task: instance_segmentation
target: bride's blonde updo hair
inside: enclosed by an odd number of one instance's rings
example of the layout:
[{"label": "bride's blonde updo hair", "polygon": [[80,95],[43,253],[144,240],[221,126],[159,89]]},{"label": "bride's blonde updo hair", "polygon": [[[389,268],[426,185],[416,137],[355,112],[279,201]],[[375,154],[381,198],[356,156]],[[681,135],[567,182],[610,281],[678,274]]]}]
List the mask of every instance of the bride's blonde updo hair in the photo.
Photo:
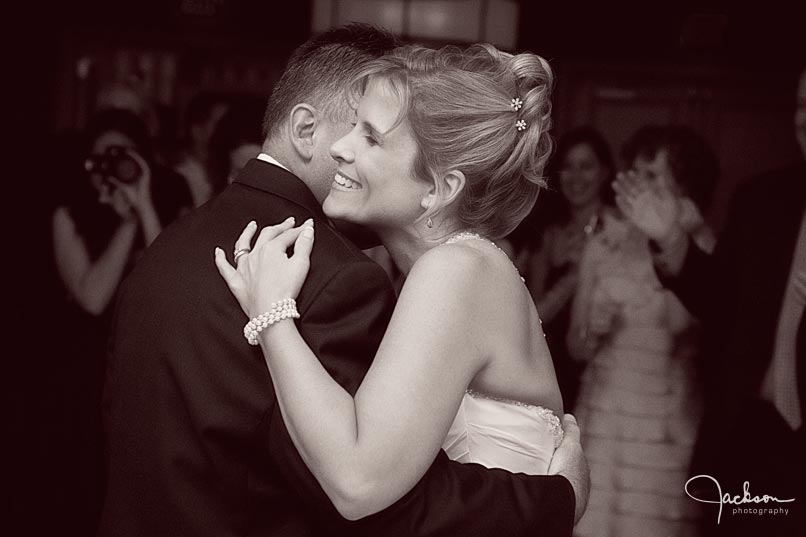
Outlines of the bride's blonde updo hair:
[{"label": "bride's blonde updo hair", "polygon": [[[463,50],[451,45],[438,50],[415,45],[398,48],[388,55],[369,62],[350,87],[352,99],[362,95],[370,78],[387,81],[402,103],[401,115],[395,125],[407,119],[419,148],[413,171],[418,178],[434,182],[441,201],[427,210],[420,219],[435,215],[445,208],[443,176],[449,170],[460,170],[466,178],[465,189],[458,201],[457,214],[460,228],[472,230],[493,239],[508,235],[531,210],[541,187],[545,186],[543,170],[552,148],[552,142],[549,136],[553,74],[547,61],[531,52],[514,55],[503,52],[488,44],[479,44]],[[516,112],[512,99],[519,99],[522,103]],[[525,122],[525,128],[518,130],[519,121]]]}]

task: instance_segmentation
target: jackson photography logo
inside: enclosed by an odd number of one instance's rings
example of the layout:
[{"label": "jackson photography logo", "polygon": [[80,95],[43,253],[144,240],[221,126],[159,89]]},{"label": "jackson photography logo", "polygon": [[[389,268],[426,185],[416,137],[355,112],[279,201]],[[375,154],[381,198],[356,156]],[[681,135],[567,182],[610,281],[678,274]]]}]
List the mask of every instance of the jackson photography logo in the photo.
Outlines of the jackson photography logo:
[{"label": "jackson photography logo", "polygon": [[[789,506],[779,504],[787,504],[795,501],[795,498],[787,499],[782,499],[766,494],[760,495],[750,495],[750,482],[744,481],[742,495],[732,495],[727,492],[723,492],[720,484],[713,476],[702,474],[689,478],[685,485],[685,492],[693,500],[704,503],[718,504],[717,525],[721,522],[724,507],[728,505],[732,515],[752,515],[787,516],[789,512]],[[710,480],[715,488],[717,500],[695,497],[689,490],[689,485],[698,480]],[[697,488],[698,494],[705,488],[700,484]]]}]

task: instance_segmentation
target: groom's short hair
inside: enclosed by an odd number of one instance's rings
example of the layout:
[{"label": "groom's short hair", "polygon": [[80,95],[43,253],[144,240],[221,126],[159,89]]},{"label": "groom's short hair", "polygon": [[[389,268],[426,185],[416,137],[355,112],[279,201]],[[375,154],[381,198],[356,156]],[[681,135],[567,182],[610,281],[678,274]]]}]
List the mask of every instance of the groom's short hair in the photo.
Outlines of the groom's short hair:
[{"label": "groom's short hair", "polygon": [[270,96],[264,117],[263,128],[264,137],[275,135],[294,106],[304,102],[314,106],[329,118],[335,121],[343,119],[347,111],[345,88],[366,62],[392,51],[399,43],[395,37],[386,31],[367,24],[353,23],[331,29],[310,39],[296,49],[289,59],[285,70]]}]

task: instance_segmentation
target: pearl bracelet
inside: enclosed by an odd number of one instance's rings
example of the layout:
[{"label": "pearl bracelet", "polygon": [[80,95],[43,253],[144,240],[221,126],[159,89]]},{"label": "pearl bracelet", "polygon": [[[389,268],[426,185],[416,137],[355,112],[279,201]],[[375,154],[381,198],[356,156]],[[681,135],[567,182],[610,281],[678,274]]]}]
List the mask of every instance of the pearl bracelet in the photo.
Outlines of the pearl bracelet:
[{"label": "pearl bracelet", "polygon": [[271,309],[268,311],[251,319],[244,327],[243,333],[249,344],[255,346],[259,344],[258,339],[259,333],[265,328],[282,320],[291,318],[296,319],[300,317],[295,300],[291,298],[287,298],[271,304]]}]

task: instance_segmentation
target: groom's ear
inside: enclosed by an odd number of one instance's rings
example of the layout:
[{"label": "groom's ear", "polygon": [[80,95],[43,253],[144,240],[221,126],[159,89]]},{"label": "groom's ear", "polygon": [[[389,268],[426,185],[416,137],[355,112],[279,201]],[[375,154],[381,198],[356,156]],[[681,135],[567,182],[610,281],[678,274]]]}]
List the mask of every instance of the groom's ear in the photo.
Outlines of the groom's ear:
[{"label": "groom's ear", "polygon": [[436,186],[432,185],[428,190],[422,199],[421,204],[424,209],[428,209],[438,204],[442,208],[446,207],[455,202],[463,191],[466,185],[466,179],[463,173],[458,170],[451,170],[444,175],[441,179],[444,186],[443,194],[438,200]]},{"label": "groom's ear", "polygon": [[316,108],[306,103],[301,103],[294,106],[291,111],[289,117],[290,139],[291,144],[302,160],[307,161],[313,159],[314,149],[314,134],[318,124]]}]

